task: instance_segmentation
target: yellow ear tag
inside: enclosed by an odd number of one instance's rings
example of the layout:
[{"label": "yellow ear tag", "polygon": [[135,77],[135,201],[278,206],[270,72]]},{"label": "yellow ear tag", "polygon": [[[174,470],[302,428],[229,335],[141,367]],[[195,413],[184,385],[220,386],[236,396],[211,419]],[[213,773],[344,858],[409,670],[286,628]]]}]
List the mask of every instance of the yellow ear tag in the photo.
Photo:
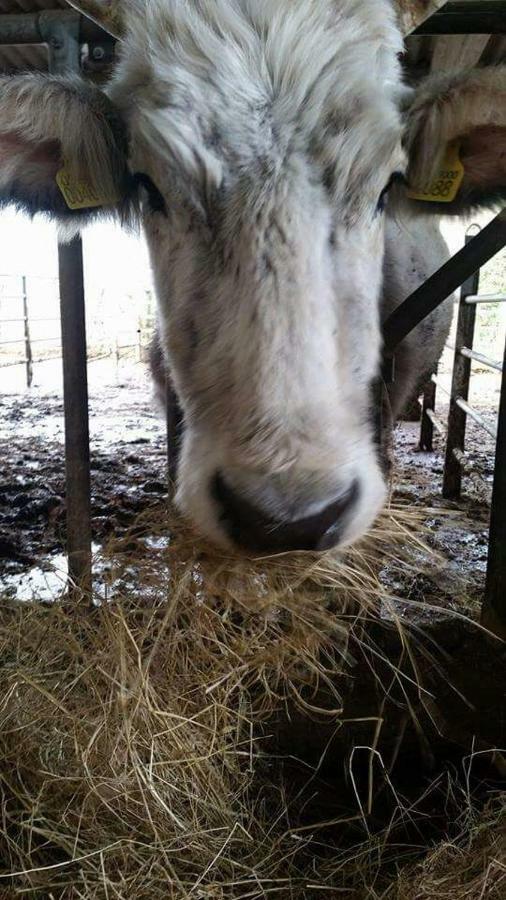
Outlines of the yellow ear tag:
[{"label": "yellow ear tag", "polygon": [[79,210],[81,209],[115,205],[121,199],[120,195],[107,197],[99,195],[93,188],[90,183],[85,180],[77,180],[72,176],[66,162],[56,175],[56,182],[64,198],[67,205],[70,210]]},{"label": "yellow ear tag", "polygon": [[463,164],[460,158],[460,145],[458,141],[452,141],[448,145],[439,173],[431,184],[423,191],[417,191],[408,189],[407,194],[409,198],[428,202],[449,203],[456,198],[464,177],[465,172]]}]

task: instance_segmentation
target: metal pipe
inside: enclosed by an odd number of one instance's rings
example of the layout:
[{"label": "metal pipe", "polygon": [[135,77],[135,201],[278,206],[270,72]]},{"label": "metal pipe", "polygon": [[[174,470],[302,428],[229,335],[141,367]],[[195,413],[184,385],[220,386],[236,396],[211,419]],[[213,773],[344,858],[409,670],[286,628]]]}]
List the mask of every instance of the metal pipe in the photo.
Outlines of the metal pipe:
[{"label": "metal pipe", "polygon": [[447,432],[443,424],[438,418],[432,409],[427,409],[426,414],[439,434],[443,435]]},{"label": "metal pipe", "polygon": [[60,283],[65,426],[66,502],[67,544],[70,582],[82,590],[89,590],[91,586],[91,494],[89,435],[85,309],[82,250],[81,238],[76,237],[68,244],[58,244]]},{"label": "metal pipe", "polygon": [[506,453],[506,341],[505,344],[497,436],[489,540],[488,564],[485,595],[482,613],[482,623],[501,637],[506,640],[506,467],[505,463]]},{"label": "metal pipe", "polygon": [[439,381],[435,375],[431,375],[431,381],[441,390],[449,397],[451,397],[451,392]]},{"label": "metal pipe", "polygon": [[[67,550],[69,567],[69,589],[72,595],[76,585],[76,597],[92,589],[91,560],[91,493],[86,330],[82,239],[76,236],[68,243],[58,242],[60,306],[62,338],[65,431]],[[49,69],[56,75],[80,70],[79,21],[79,17],[72,13],[65,24],[55,19],[49,39]]]},{"label": "metal pipe", "polygon": [[480,295],[471,295],[466,298],[465,302],[469,304],[488,303],[497,303],[506,302],[506,295],[498,294],[484,294]]},{"label": "metal pipe", "polygon": [[0,44],[32,44],[51,43],[55,28],[64,28],[77,29],[78,38],[81,43],[94,42],[111,42],[111,35],[85,17],[72,10],[49,10],[36,13],[12,14],[0,14]]},{"label": "metal pipe", "polygon": [[[468,359],[479,362],[488,367],[498,371],[498,372],[502,372],[502,363],[495,361],[484,355],[476,351],[473,351],[466,347],[462,347],[459,352],[463,356]],[[457,348],[448,341],[445,345],[445,349],[447,349],[455,352]]]},{"label": "metal pipe", "polygon": [[168,381],[166,395],[167,448],[168,478],[168,484],[169,502],[173,499],[175,493],[179,458],[181,437],[184,425],[183,414],[175,391],[169,379]]},{"label": "metal pipe", "polygon": [[503,369],[502,363],[495,361],[480,353],[469,349],[467,347],[463,347],[460,351],[461,355],[474,361],[479,362],[488,367],[502,373]]},{"label": "metal pipe", "polygon": [[425,388],[423,396],[423,407],[421,420],[420,439],[419,444],[420,450],[430,452],[433,450],[433,419],[436,396],[436,382],[431,380]]},{"label": "metal pipe", "polygon": [[492,437],[496,440],[497,434],[497,430],[488,424],[484,418],[471,406],[461,397],[457,397],[455,400],[455,404],[478,424]]}]

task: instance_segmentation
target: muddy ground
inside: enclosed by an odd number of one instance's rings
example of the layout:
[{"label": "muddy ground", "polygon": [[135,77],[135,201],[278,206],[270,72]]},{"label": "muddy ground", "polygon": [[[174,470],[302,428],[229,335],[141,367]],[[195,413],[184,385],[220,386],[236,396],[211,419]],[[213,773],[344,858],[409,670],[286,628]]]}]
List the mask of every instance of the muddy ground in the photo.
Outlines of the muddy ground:
[{"label": "muddy ground", "polygon": [[[482,594],[486,568],[489,506],[493,473],[494,440],[470,423],[467,449],[480,474],[474,478],[465,478],[462,500],[457,504],[441,500],[443,459],[441,438],[436,438],[434,453],[421,453],[418,448],[418,424],[404,422],[395,430],[396,469],[392,485],[392,502],[421,508],[429,542],[443,555],[439,567],[420,558],[420,572],[392,585],[401,597],[424,602],[432,606],[431,616],[437,615],[435,607],[450,607],[476,614]],[[59,558],[65,542],[65,507],[63,405],[60,391],[46,388],[0,395],[0,575],[4,587],[15,589],[28,570]],[[164,423],[154,403],[148,376],[143,365],[129,365],[118,371],[106,371],[103,378],[93,378],[90,390],[93,540],[99,546],[109,534],[120,534],[129,528],[137,515],[166,496],[166,452]],[[474,402],[492,423],[498,402],[497,381],[484,374],[475,377]],[[441,392],[437,415],[445,422],[447,409]]]}]

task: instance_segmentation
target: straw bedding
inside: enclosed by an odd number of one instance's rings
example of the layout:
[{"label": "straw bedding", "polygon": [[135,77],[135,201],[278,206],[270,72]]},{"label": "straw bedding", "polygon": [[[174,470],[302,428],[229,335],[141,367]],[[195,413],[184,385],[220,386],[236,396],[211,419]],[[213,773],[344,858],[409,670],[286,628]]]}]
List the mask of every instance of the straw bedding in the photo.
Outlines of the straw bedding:
[{"label": "straw bedding", "polygon": [[[5,598],[0,605],[0,897],[13,897],[225,900],[263,897],[296,900],[345,896],[394,900],[500,899],[506,890],[504,809],[498,801],[484,811],[480,826],[471,807],[454,842],[438,847],[414,868],[383,870],[383,853],[389,833],[346,849],[339,847],[339,826],[324,838],[316,828],[292,828],[288,793],[269,743],[269,731],[279,711],[306,716],[310,732],[321,718],[342,726],[341,690],[352,674],[356,641],[363,641],[364,627],[390,599],[377,574],[381,566],[416,566],[421,546],[408,513],[386,513],[367,542],[341,558],[295,554],[253,562],[225,555],[200,543],[184,524],[164,514],[139,521],[126,538],[107,547],[97,565],[101,573],[94,600],[57,598],[53,604],[18,604]],[[322,687],[328,699],[323,710],[317,707]]]}]

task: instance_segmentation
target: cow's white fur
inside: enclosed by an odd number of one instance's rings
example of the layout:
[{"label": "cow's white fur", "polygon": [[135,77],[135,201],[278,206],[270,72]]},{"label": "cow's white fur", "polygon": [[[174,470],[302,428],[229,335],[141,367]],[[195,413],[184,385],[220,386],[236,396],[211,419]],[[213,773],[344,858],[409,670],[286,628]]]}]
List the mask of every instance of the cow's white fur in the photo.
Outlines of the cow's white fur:
[{"label": "cow's white fur", "polygon": [[[187,415],[178,497],[181,507],[216,539],[224,539],[209,488],[213,475],[220,470],[237,491],[277,518],[291,520],[308,516],[346,492],[355,479],[362,491],[342,536],[346,543],[368,528],[386,496],[374,446],[370,410],[370,386],[377,369],[380,344],[378,299],[383,259],[383,223],[375,208],[392,171],[404,167],[398,101],[400,80],[397,58],[402,43],[389,2],[356,0],[219,0],[182,3],[170,0],[128,6],[123,58],[110,93],[131,126],[131,167],[148,173],[167,200],[170,226],[159,215],[147,216],[146,225],[160,305],[161,342]],[[193,357],[189,345],[192,333],[200,343]]]},{"label": "cow's white fur", "polygon": [[[218,470],[236,492],[277,520],[305,519],[345,493],[355,479],[362,486],[358,501],[350,511],[340,540],[349,542],[365,531],[381,506],[385,492],[373,441],[371,383],[378,370],[380,299],[385,314],[443,261],[446,251],[431,221],[387,220],[384,266],[385,225],[376,208],[379,196],[392,171],[404,168],[399,107],[403,90],[396,56],[401,44],[391,5],[385,0],[135,0],[125,5],[127,32],[108,103],[96,88],[37,78],[0,79],[0,202],[17,202],[29,209],[47,209],[62,218],[54,178],[62,149],[72,165],[106,191],[124,181],[123,129],[115,117],[119,108],[129,133],[130,169],[148,174],[164,197],[167,213],[145,210],[144,218],[158,292],[162,351],[185,409],[186,423],[178,495],[180,505],[211,537],[227,542],[209,486]],[[414,163],[412,176],[424,182],[446,138],[468,130],[465,195],[476,203],[476,171],[486,170],[479,184],[489,192],[506,181],[503,165],[505,115],[506,67],[427,83],[411,106],[406,142]],[[446,336],[451,307],[441,309],[404,342],[398,353],[399,378],[391,394],[395,415],[418,378],[434,365]],[[486,162],[491,134],[500,150],[490,168]],[[485,150],[478,130],[485,124]]]}]

